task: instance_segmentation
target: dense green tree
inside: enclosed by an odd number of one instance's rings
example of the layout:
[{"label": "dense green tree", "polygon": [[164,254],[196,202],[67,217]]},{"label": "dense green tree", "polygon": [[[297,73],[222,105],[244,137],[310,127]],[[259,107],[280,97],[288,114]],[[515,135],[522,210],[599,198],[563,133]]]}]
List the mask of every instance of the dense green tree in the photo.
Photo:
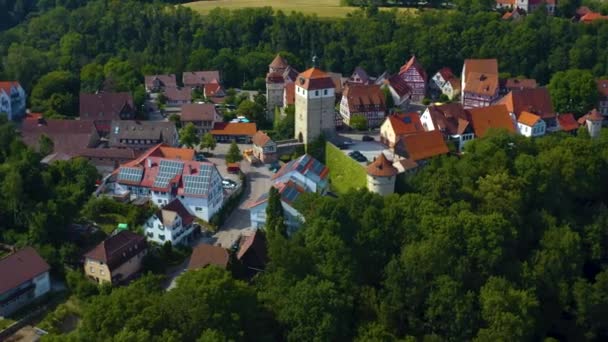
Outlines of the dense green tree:
[{"label": "dense green tree", "polygon": [[78,112],[78,100],[79,84],[78,79],[74,77],[71,73],[63,71],[53,71],[41,77],[39,81],[33,89],[31,99],[33,110],[45,113],[50,113],[68,116],[76,116]]},{"label": "dense green tree", "polygon": [[271,235],[275,234],[279,234],[285,237],[287,236],[287,228],[285,224],[285,219],[282,205],[281,200],[281,195],[276,187],[271,187],[269,191],[268,198],[268,204],[266,208],[266,229]]},{"label": "dense green tree", "polygon": [[82,67],[80,72],[81,92],[87,92],[92,93],[102,89],[105,78],[104,70],[103,66],[97,63],[91,63]]},{"label": "dense green tree", "polygon": [[204,134],[201,140],[200,144],[200,148],[203,149],[207,149],[207,151],[213,151],[215,148],[217,144],[212,134],[208,132]]},{"label": "dense green tree", "polygon": [[350,125],[353,129],[358,130],[365,130],[368,128],[367,124],[367,120],[365,116],[363,115],[354,115],[350,120]]},{"label": "dense green tree", "polygon": [[200,139],[198,135],[197,130],[193,123],[189,123],[179,130],[179,136],[180,144],[189,148],[192,148],[198,145],[200,141]]},{"label": "dense green tree", "polygon": [[241,161],[244,157],[242,156],[239,148],[235,141],[232,141],[228,151],[225,158],[227,163],[232,163]]},{"label": "dense green tree", "polygon": [[45,134],[41,134],[39,138],[38,145],[38,149],[40,154],[44,156],[46,156],[52,153],[53,153],[54,147],[54,142],[46,135]]},{"label": "dense green tree", "polygon": [[553,104],[557,112],[566,113],[574,113],[580,115],[584,114],[593,108],[596,104],[598,94],[595,82],[593,76],[590,71],[584,70],[573,69],[562,72],[558,72],[553,75],[548,86]]}]

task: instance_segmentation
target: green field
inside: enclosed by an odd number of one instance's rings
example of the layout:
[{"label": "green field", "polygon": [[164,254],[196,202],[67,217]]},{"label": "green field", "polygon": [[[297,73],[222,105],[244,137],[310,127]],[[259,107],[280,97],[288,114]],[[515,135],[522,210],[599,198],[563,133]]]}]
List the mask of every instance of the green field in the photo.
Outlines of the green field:
[{"label": "green field", "polygon": [[367,177],[365,169],[361,165],[338,149],[337,147],[330,143],[326,143],[326,164],[330,171],[329,175],[331,183],[331,187],[333,191],[339,194],[345,193],[352,189],[367,188]]},{"label": "green field", "polygon": [[[199,1],[183,4],[203,14],[207,14],[212,10],[219,7],[229,9],[238,9],[256,7],[272,7],[276,10],[280,10],[287,14],[294,11],[310,15],[315,14],[320,17],[344,17],[358,8],[356,7],[340,6],[340,0],[210,0],[206,1]],[[400,8],[399,12],[415,12],[415,9]]]}]

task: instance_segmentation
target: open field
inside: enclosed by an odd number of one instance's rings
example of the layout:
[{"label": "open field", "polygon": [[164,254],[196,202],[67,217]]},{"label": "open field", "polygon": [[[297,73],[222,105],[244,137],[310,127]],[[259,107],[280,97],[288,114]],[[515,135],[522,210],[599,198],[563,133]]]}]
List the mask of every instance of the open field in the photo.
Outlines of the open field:
[{"label": "open field", "polygon": [[[357,7],[340,6],[340,0],[210,0],[206,1],[199,1],[183,4],[203,14],[207,14],[212,10],[218,7],[229,9],[239,9],[251,7],[272,7],[276,10],[280,10],[287,14],[294,11],[309,15],[315,14],[320,17],[332,18],[335,17],[346,17],[347,14],[357,9]],[[415,13],[417,9],[399,8],[399,12],[411,12]]]}]

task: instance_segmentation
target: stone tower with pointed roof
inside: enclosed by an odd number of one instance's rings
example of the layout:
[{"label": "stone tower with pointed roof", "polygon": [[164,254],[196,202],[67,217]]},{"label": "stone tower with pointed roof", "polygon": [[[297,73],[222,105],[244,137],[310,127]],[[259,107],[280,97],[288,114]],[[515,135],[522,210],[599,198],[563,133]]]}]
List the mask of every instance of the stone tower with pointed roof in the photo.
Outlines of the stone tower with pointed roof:
[{"label": "stone tower with pointed roof", "polygon": [[367,186],[369,191],[377,193],[384,196],[394,193],[396,178],[398,171],[386,157],[382,152],[367,168]]},{"label": "stone tower with pointed roof", "polygon": [[277,54],[277,55],[269,66],[269,70],[266,79],[266,88],[267,110],[267,119],[272,121],[274,118],[274,111],[276,107],[282,107],[284,96],[283,97],[285,83],[284,74],[289,66],[287,62],[284,58]]},{"label": "stone tower with pointed roof", "polygon": [[328,74],[315,67],[313,67],[298,75],[295,84],[295,138],[307,144],[323,134],[327,137],[332,136],[335,132],[335,84]]}]

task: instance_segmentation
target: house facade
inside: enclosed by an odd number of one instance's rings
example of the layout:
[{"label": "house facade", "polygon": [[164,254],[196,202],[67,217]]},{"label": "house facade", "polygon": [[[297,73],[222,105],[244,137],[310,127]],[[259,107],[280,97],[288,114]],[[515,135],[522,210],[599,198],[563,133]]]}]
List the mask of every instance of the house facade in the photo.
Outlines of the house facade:
[{"label": "house facade", "polygon": [[0,81],[0,113],[5,113],[10,121],[20,120],[25,117],[26,111],[26,93],[18,81]]},{"label": "house facade", "polygon": [[132,96],[126,92],[115,93],[113,92],[99,92],[94,94],[81,93],[79,99],[79,112],[81,121],[94,121],[98,130],[104,137],[108,134],[110,130],[112,120],[134,120],[136,112]]},{"label": "house facade", "polygon": [[222,122],[222,116],[218,113],[214,104],[204,103],[206,104],[186,104],[182,106],[180,120],[182,122],[182,126],[192,123],[196,128],[197,134],[201,136],[211,131],[213,128],[216,122]]},{"label": "house facade", "polygon": [[0,317],[9,316],[23,307],[51,291],[51,282],[49,274],[50,267],[44,259],[43,260],[33,247],[26,247],[0,259]]},{"label": "house facade", "polygon": [[526,88],[513,90],[497,102],[495,104],[504,104],[511,115],[513,117],[517,120],[522,113],[525,112],[540,116],[543,121],[545,121],[546,131],[549,132],[556,132],[559,128],[557,122],[550,95],[548,89],[543,87],[537,88]]},{"label": "house facade", "polygon": [[445,95],[451,100],[460,95],[460,88],[461,84],[460,80],[454,75],[451,69],[446,67],[439,70],[432,78],[430,83],[430,87],[440,92]]},{"label": "house facade", "polygon": [[98,283],[104,283],[117,284],[125,282],[133,278],[141,269],[143,259],[147,252],[147,244],[144,237],[129,231],[123,230],[107,238],[94,248],[84,255],[85,259],[84,266],[85,275],[90,279]]},{"label": "house facade", "polygon": [[427,79],[427,75],[423,67],[418,61],[415,56],[412,56],[410,60],[404,65],[400,68],[399,75],[405,82],[411,90],[411,100],[415,102],[421,102],[426,94]]},{"label": "house facade", "polygon": [[188,87],[181,87],[183,88],[175,87],[168,87],[164,89],[163,93],[166,98],[166,107],[176,107],[178,108],[185,104],[191,103],[192,99],[192,88]]},{"label": "house facade", "polygon": [[331,137],[335,132],[335,85],[333,80],[328,74],[315,67],[313,67],[298,75],[295,87],[295,139],[307,144],[314,140],[323,134],[326,137]]},{"label": "house facade", "polygon": [[368,74],[363,68],[358,66],[358,68],[357,66],[348,80],[348,83],[355,84],[367,85],[370,84],[372,80]]},{"label": "house facade", "polygon": [[151,75],[145,76],[145,86],[146,92],[151,93],[158,93],[162,92],[165,88],[177,88],[176,78],[175,74],[168,74],[164,75]]},{"label": "house facade", "polygon": [[522,112],[519,116],[517,120],[517,127],[518,133],[527,137],[536,137],[544,135],[546,131],[546,123],[542,120],[540,116],[533,114],[529,112]]},{"label": "house facade", "polygon": [[392,149],[394,148],[400,137],[404,135],[416,133],[424,130],[420,120],[420,116],[416,111],[411,113],[401,113],[388,116],[380,128],[380,142]]},{"label": "house facade", "polygon": [[173,245],[186,245],[192,240],[195,229],[194,218],[182,204],[179,199],[173,199],[170,203],[158,210],[148,219],[144,225],[144,232],[147,239],[162,245],[168,241]]},{"label": "house facade", "polygon": [[462,93],[461,98],[461,102],[466,109],[471,108],[476,108],[489,106],[499,98],[499,86],[498,63],[496,59],[468,59],[464,62],[461,79],[461,87]]},{"label": "house facade", "polygon": [[368,128],[375,128],[380,126],[384,120],[386,110],[384,94],[379,85],[361,85],[349,84],[344,91],[340,104],[340,114],[344,123],[349,126],[351,125],[351,119],[357,115],[362,116],[366,119]]},{"label": "house facade", "polygon": [[179,146],[178,133],[174,122],[158,122],[130,120],[117,120],[111,122],[111,127],[108,139],[110,147],[121,148],[131,148],[137,150],[147,149],[155,146],[161,143],[171,146]]},{"label": "house facade", "polygon": [[213,135],[217,142],[222,143],[230,143],[234,141],[245,144],[251,143],[253,137],[257,131],[257,127],[255,123],[250,123],[240,122],[236,123],[232,122],[227,123],[223,122],[216,122],[213,129],[210,133]]},{"label": "house facade", "polygon": [[412,90],[408,84],[398,74],[385,78],[378,78],[382,80],[381,88],[388,88],[393,99],[395,107],[402,108],[406,108],[409,104],[412,98]]},{"label": "house facade", "polygon": [[258,131],[252,138],[253,148],[253,155],[263,163],[272,163],[278,160],[277,150],[277,145],[267,134],[262,131]]},{"label": "house facade", "polygon": [[426,131],[438,130],[443,134],[445,139],[453,143],[460,153],[462,152],[466,143],[474,139],[475,136],[469,114],[460,103],[451,103],[443,105],[434,105],[427,107],[420,119],[422,125]]}]

